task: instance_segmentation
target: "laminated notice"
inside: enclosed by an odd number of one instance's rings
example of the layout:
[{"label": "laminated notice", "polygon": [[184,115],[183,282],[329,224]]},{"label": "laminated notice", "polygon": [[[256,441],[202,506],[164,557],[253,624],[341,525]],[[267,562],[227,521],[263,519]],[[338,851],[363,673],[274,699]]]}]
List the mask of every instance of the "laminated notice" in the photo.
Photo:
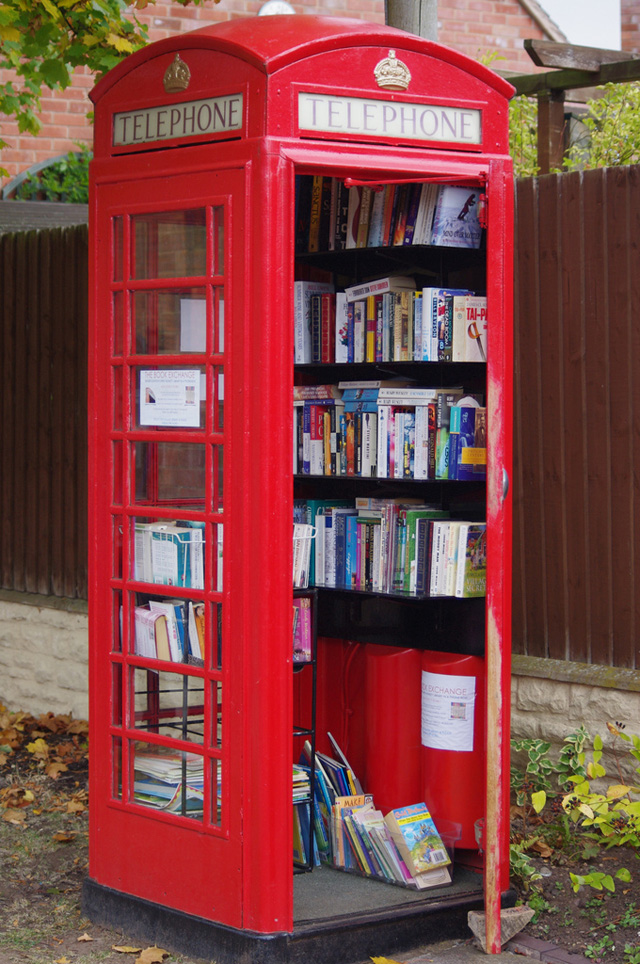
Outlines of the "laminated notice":
[{"label": "laminated notice", "polygon": [[446,675],[422,671],[422,700],[421,741],[423,746],[438,749],[454,751],[472,751],[474,743],[474,715],[476,688],[476,677],[469,676]]}]

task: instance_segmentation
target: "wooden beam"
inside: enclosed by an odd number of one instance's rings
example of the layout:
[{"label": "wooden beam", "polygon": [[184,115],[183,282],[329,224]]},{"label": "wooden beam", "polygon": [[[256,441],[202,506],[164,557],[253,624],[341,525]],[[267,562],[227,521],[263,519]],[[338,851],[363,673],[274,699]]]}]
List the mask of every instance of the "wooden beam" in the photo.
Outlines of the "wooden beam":
[{"label": "wooden beam", "polygon": [[563,166],[565,147],[564,91],[555,91],[538,95],[538,166],[540,174],[546,174],[556,170],[561,170]]},{"label": "wooden beam", "polygon": [[437,41],[438,33],[438,19],[437,0],[385,0],[385,24],[392,26],[433,41]]},{"label": "wooden beam", "polygon": [[603,64],[599,70],[592,71],[564,69],[529,75],[509,75],[507,79],[515,87],[517,95],[533,96],[541,93],[599,86],[609,83],[622,83],[640,80],[640,59],[628,59],[620,62]]},{"label": "wooden beam", "polygon": [[533,39],[524,39],[524,48],[534,63],[538,66],[580,70],[597,71],[604,64],[630,60],[634,56],[625,51],[605,49]]}]

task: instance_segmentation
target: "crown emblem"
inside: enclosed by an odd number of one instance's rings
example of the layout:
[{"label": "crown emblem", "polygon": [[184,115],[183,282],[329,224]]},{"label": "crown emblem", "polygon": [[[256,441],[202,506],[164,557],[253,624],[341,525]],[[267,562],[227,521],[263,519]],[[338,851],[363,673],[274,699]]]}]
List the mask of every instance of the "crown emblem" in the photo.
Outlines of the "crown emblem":
[{"label": "crown emblem", "polygon": [[190,71],[185,62],[181,60],[179,53],[176,53],[175,58],[164,74],[163,82],[164,88],[167,93],[176,93],[187,89],[190,81]]},{"label": "crown emblem", "polygon": [[380,61],[374,69],[374,77],[379,87],[387,89],[398,90],[406,90],[411,79],[410,71],[404,63],[396,58],[394,50],[390,50],[388,57]]}]

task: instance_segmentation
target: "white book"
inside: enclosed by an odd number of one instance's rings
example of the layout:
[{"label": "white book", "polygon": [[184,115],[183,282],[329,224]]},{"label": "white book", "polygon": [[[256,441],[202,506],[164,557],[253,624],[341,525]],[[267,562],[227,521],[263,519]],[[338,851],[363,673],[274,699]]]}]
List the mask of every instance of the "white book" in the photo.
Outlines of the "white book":
[{"label": "white book", "polygon": [[361,363],[365,361],[365,345],[366,323],[366,302],[362,301],[356,301],[354,305],[354,363]]},{"label": "white book", "polygon": [[378,478],[388,478],[388,437],[389,415],[389,405],[382,405],[378,404],[378,411],[377,416],[378,420],[377,431],[377,446],[376,473]]},{"label": "white book", "polygon": [[428,479],[429,453],[428,405],[416,405],[415,412],[415,438],[414,461],[414,478],[418,480]]},{"label": "white book", "polygon": [[370,477],[375,475],[375,471],[377,458],[377,414],[370,412],[362,412],[362,441],[361,464],[361,476],[366,477]]},{"label": "white book", "polygon": [[348,363],[348,308],[346,296],[344,292],[337,292],[335,297],[336,317],[335,350],[335,363]]},{"label": "white book", "polygon": [[397,291],[411,291],[415,290],[415,280],[413,277],[397,275],[390,275],[390,276],[361,283],[345,288],[345,293],[349,302],[354,302],[372,295],[381,294]]}]

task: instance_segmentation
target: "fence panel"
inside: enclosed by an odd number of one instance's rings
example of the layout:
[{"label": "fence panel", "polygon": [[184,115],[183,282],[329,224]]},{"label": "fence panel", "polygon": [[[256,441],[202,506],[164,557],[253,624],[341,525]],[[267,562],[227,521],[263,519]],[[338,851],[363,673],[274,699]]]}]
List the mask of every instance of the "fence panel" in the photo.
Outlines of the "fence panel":
[{"label": "fence panel", "polygon": [[87,227],[75,227],[0,236],[0,276],[3,282],[0,302],[2,387],[0,449],[2,460],[0,510],[2,515],[0,587],[6,589],[74,598],[86,598],[87,534],[86,510],[87,502],[86,355],[87,336]]},{"label": "fence panel", "polygon": [[640,504],[640,327],[637,319],[640,290],[640,169],[614,168],[517,181],[516,190],[515,406],[514,585],[513,647],[516,653],[637,669],[636,627],[639,623],[637,554]]}]

